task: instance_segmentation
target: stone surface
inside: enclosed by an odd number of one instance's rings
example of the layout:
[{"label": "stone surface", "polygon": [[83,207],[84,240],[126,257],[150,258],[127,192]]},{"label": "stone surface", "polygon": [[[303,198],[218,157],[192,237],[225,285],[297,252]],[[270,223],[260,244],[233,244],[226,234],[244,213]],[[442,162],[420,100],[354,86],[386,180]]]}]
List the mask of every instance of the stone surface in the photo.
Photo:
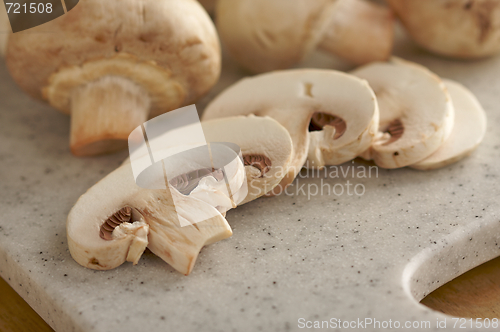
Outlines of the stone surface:
[{"label": "stone surface", "polygon": [[[500,255],[500,203],[499,199],[500,147],[499,125],[500,57],[470,62],[454,61],[433,56],[418,49],[410,41],[401,41],[397,46],[396,54],[425,65],[440,75],[463,83],[475,93],[488,113],[488,131],[484,142],[472,156],[459,163],[436,171],[424,172],[408,169],[372,171],[372,178],[360,178],[358,171],[367,165],[347,163],[340,168],[328,168],[327,179],[312,173],[302,173],[286,195],[270,199],[261,199],[229,212],[227,218],[234,230],[233,237],[203,249],[192,274],[188,277],[182,276],[149,252],[145,254],[138,265],[125,264],[115,270],[99,272],[83,268],[71,259],[67,246],[65,232],[66,216],[78,197],[100,179],[117,167],[127,156],[126,152],[111,156],[78,159],[70,155],[68,146],[69,118],[23,94],[10,79],[4,65],[0,66],[0,275],[57,331],[293,331],[300,330],[299,322],[336,319],[348,321],[369,318],[384,322],[429,321],[433,330],[437,329],[436,321],[447,317],[417,303],[429,292],[473,267]],[[226,61],[224,76],[216,89],[200,103],[200,108],[223,88],[244,74],[231,61]],[[326,186],[347,190],[347,181],[353,185],[365,185],[363,196],[326,194]],[[348,69],[341,63],[318,55],[305,65]],[[324,185],[324,194],[308,197],[306,188]],[[447,329],[452,330],[454,321],[448,317]]]}]

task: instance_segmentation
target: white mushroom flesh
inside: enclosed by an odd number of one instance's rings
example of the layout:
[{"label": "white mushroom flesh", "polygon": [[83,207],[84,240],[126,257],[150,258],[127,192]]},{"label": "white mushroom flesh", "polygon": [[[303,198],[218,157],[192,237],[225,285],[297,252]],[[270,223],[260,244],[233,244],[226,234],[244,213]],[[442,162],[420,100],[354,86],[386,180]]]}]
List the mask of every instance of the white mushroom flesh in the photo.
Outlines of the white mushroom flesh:
[{"label": "white mushroom flesh", "polygon": [[449,165],[469,155],[476,149],[483,139],[486,131],[487,119],[483,108],[477,99],[467,88],[460,84],[451,80],[443,80],[450,94],[455,110],[455,123],[451,135],[438,150],[429,157],[411,166],[413,168],[424,170],[435,169]]},{"label": "white mushroom flesh", "polygon": [[426,158],[436,151],[446,140],[450,136],[454,122],[454,111],[451,99],[445,86],[441,79],[423,66],[396,59],[387,62],[370,64],[354,71],[353,74],[368,81],[377,96],[380,112],[380,131],[377,138],[370,148],[362,155],[367,159],[373,159],[378,166],[385,168],[397,168],[414,164]]},{"label": "white mushroom flesh", "polygon": [[[143,189],[136,185],[130,164],[124,164],[82,195],[69,214],[67,224],[68,243],[72,257],[80,264],[86,267],[102,270],[113,269],[128,260],[137,263],[146,245],[153,252],[177,270],[186,275],[190,273],[200,250],[203,246],[231,236],[232,232],[224,217],[215,207],[191,195],[183,195],[170,185],[169,190],[153,189]],[[101,228],[111,226],[106,220],[125,207],[131,207],[134,212],[130,221],[119,224],[112,231],[112,238],[108,240],[99,235]],[[234,181],[239,181],[239,186],[243,185],[244,177],[233,177]],[[245,171],[242,164],[238,167],[240,173]]]},{"label": "white mushroom flesh", "polygon": [[[330,70],[292,70],[269,73],[242,80],[227,89],[209,104],[203,115],[203,120],[207,120],[232,116],[254,114],[258,116],[269,116],[276,120],[288,130],[293,142],[293,157],[288,173],[281,183],[281,188],[291,183],[306,161],[309,154],[309,167],[321,167],[327,164],[340,164],[357,156],[369,147],[378,130],[379,112],[374,93],[365,81],[344,73]],[[346,125],[345,132],[336,138],[336,126],[327,124],[321,131],[309,132],[312,117],[319,112],[342,119]]]},{"label": "white mushroom flesh", "polygon": [[286,129],[275,120],[269,117],[258,117],[250,115],[236,117],[217,119],[202,122],[203,131],[208,142],[218,142],[225,141],[237,144],[241,148],[245,165],[248,193],[244,198],[240,205],[246,203],[266,194],[276,187],[287,173],[292,159],[293,147],[291,138]]}]

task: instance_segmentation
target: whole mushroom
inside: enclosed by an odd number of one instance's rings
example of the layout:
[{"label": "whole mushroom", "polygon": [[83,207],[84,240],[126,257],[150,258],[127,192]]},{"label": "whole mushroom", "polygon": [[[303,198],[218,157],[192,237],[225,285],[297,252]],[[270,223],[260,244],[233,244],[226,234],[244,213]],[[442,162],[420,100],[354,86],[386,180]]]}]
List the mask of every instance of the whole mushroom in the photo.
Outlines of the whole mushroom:
[{"label": "whole mushroom", "polygon": [[211,19],[198,2],[190,0],[170,0],[118,1],[82,0],[76,7],[65,15],[43,25],[45,30],[50,28],[58,33],[37,33],[37,27],[14,34],[9,39],[7,54],[7,66],[14,80],[31,96],[44,100],[62,112],[71,114],[70,148],[74,155],[83,156],[112,152],[126,147],[128,135],[131,131],[149,118],[194,102],[214,85],[219,76],[221,63],[219,41]]},{"label": "whole mushroom", "polygon": [[495,0],[388,0],[389,4],[395,11],[411,36],[418,44],[428,50],[441,55],[458,58],[475,58],[489,56],[500,52],[500,2]]},{"label": "whole mushroom", "polygon": [[229,52],[242,66],[254,72],[263,72],[291,67],[302,60],[318,47],[328,52],[342,57],[355,64],[362,64],[374,61],[388,59],[392,51],[394,27],[393,15],[387,8],[364,0],[271,0],[219,0],[216,9],[216,20],[219,33]]}]

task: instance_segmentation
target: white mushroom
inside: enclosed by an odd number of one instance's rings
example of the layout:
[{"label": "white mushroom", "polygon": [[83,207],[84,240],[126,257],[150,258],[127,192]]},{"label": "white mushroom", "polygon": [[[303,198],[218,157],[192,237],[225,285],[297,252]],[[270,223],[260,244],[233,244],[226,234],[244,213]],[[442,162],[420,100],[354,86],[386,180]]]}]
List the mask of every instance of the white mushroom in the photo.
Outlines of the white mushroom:
[{"label": "white mushroom", "polygon": [[500,52],[500,2],[496,0],[436,0],[432,1],[416,0],[388,0],[389,4],[396,12],[409,33],[418,44],[431,51],[446,56],[461,58],[473,58],[489,56]]},{"label": "white mushroom", "polygon": [[255,72],[264,72],[279,69],[286,69],[301,61],[318,47],[326,51],[342,57],[354,63],[359,64],[388,59],[392,51],[394,19],[392,13],[385,7],[363,0],[296,0],[292,2],[288,0],[219,0],[216,9],[216,21],[219,33],[229,52],[243,67]]},{"label": "white mushroom", "polygon": [[436,151],[450,135],[454,124],[454,112],[450,97],[443,82],[434,74],[422,66],[398,59],[394,59],[385,63],[374,63],[355,70],[353,74],[361,78],[366,79],[375,92],[380,109],[380,132],[377,138],[368,151],[363,154],[364,158],[374,160],[377,165],[384,168],[397,168],[414,164],[426,158]]},{"label": "white mushroom", "polygon": [[257,117],[252,115],[247,117],[243,116],[217,119],[202,122],[203,129],[207,142],[229,142],[237,144],[241,148],[245,165],[248,187],[248,193],[244,199],[239,205],[246,203],[266,194],[275,188],[287,173],[292,161],[293,147],[291,138],[287,130],[275,120],[269,117]]},{"label": "white mushroom", "polygon": [[455,114],[455,123],[451,135],[438,150],[429,157],[411,166],[413,168],[424,170],[435,169],[449,165],[471,154],[483,140],[486,130],[486,115],[481,105],[477,99],[468,89],[454,81],[448,80],[443,80],[450,94],[454,106]]},{"label": "white mushroom", "polygon": [[227,89],[208,105],[203,115],[204,120],[240,115],[254,114],[258,116],[269,116],[275,119],[289,131],[293,144],[293,154],[291,164],[286,176],[274,192],[275,194],[291,183],[304,164],[309,153],[311,161],[310,167],[321,167],[326,164],[339,164],[354,158],[368,148],[377,132],[379,116],[375,95],[366,82],[351,75],[335,71],[311,69],[307,70],[292,70],[265,74],[242,80]]},{"label": "white mushroom", "polygon": [[[69,214],[67,222],[67,233],[69,249],[73,258],[81,265],[92,269],[105,270],[112,269],[127,261],[137,263],[146,247],[180,272],[187,275],[191,272],[199,252],[203,246],[226,238],[232,235],[231,229],[222,215],[215,207],[186,192],[181,194],[180,184],[175,178],[167,181],[169,190],[140,188],[135,182],[130,164],[124,164],[82,195]],[[230,187],[237,188],[243,186],[244,178],[231,176],[228,181]],[[216,178],[212,173],[208,173],[199,182],[209,178]],[[236,167],[243,172],[243,162]],[[206,186],[204,190],[211,192],[211,188]]]},{"label": "white mushroom", "polygon": [[210,18],[198,2],[190,0],[175,0],[113,1],[87,0],[81,2],[68,13],[43,25],[44,31],[50,29],[59,33],[37,33],[41,28],[37,27],[10,35],[7,52],[7,65],[15,81],[27,92],[36,98],[45,100],[56,108],[72,116],[70,144],[73,154],[80,156],[110,152],[127,147],[127,138],[131,131],[151,117],[192,103],[209,90],[217,81],[220,71],[220,49],[217,34]]},{"label": "white mushroom", "polygon": [[[153,167],[160,166],[159,172],[145,172],[146,178],[139,178],[135,181],[129,158],[123,165],[93,187],[79,199],[69,215],[67,223],[68,242],[72,256],[81,265],[96,269],[110,269],[118,266],[127,260],[137,263],[146,246],[153,252],[182,273],[189,274],[193,267],[198,253],[203,246],[230,236],[231,231],[224,217],[226,211],[265,194],[276,186],[286,174],[283,169],[287,170],[291,159],[292,149],[291,139],[285,128],[271,118],[247,117],[240,116],[209,121],[202,124],[208,144],[210,168],[206,164],[207,146],[196,147],[175,154],[155,164],[147,163]],[[243,155],[241,160],[230,144],[241,144]],[[167,182],[170,189],[143,189],[139,185],[149,188],[163,188]],[[134,153],[133,162],[141,161],[142,156]],[[162,137],[155,137],[149,144],[158,138],[163,142]],[[245,170],[249,177],[246,185]],[[172,147],[164,146],[169,152]]]}]

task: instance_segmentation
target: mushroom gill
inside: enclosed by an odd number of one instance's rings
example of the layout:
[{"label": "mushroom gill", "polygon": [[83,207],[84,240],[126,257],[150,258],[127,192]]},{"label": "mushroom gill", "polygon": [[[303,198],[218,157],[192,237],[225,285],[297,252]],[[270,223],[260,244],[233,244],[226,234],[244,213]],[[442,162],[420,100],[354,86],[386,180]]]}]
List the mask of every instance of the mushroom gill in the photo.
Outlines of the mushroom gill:
[{"label": "mushroom gill", "polygon": [[130,207],[126,206],[115,213],[111,216],[101,225],[100,232],[100,237],[103,239],[108,241],[113,239],[112,236],[113,230],[118,226],[124,222],[130,222],[132,218],[132,210]]},{"label": "mushroom gill", "polygon": [[334,139],[340,138],[345,132],[347,128],[346,122],[342,118],[329,114],[317,112],[312,116],[309,126],[309,132],[315,131],[319,131],[323,130],[324,126],[331,126],[335,128],[335,132]]},{"label": "mushroom gill", "polygon": [[251,166],[257,168],[260,172],[261,173],[260,177],[262,178],[270,169],[272,165],[272,164],[271,160],[267,157],[262,155],[244,155],[243,158],[245,166]]},{"label": "mushroom gill", "polygon": [[392,143],[402,137],[403,134],[405,129],[403,124],[400,119],[396,119],[391,122],[385,131],[387,133],[392,137],[383,145],[386,145]]}]

